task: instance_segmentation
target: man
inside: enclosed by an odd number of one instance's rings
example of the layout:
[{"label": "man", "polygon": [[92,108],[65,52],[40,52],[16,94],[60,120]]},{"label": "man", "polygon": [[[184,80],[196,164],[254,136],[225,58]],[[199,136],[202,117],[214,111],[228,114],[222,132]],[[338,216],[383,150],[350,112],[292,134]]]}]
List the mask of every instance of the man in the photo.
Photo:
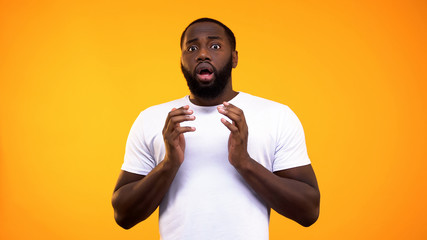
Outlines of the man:
[{"label": "man", "polygon": [[228,27],[213,19],[203,18],[192,22],[184,31],[181,38],[181,67],[188,84],[191,94],[183,98],[146,109],[138,117],[131,129],[127,143],[124,163],[112,199],[117,224],[127,229],[146,219],[159,207],[159,226],[162,239],[216,239],[268,239],[268,228],[270,208],[304,226],[310,226],[318,219],[320,195],[316,178],[308,157],[303,129],[296,115],[287,106],[241,92],[232,90],[231,70],[237,66],[238,59],[234,34]]}]

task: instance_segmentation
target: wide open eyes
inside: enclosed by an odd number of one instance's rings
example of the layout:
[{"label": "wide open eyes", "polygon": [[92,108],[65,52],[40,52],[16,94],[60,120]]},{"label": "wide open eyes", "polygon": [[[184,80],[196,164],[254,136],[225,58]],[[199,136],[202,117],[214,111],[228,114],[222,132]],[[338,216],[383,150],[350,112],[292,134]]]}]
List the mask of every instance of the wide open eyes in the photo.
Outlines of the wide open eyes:
[{"label": "wide open eyes", "polygon": [[192,46],[190,46],[187,50],[187,51],[192,52],[198,49],[198,47],[194,45]]},{"label": "wide open eyes", "polygon": [[[192,52],[198,50],[198,47],[195,45],[193,45],[187,48],[188,53],[189,52]],[[210,48],[216,50],[220,49],[222,47],[218,44],[212,44]]]},{"label": "wide open eyes", "polygon": [[222,47],[218,44],[214,44],[210,47],[213,49],[217,50],[221,48]]}]

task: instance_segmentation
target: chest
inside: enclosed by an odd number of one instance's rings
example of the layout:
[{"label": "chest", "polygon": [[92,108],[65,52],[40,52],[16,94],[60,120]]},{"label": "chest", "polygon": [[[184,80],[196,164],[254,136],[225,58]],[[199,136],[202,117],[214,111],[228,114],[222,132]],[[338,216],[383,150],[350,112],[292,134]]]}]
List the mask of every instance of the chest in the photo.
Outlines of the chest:
[{"label": "chest", "polygon": [[[181,167],[202,168],[208,168],[212,170],[216,164],[223,165],[228,163],[228,143],[230,132],[221,121],[221,118],[227,118],[213,109],[214,110],[200,112],[195,109],[194,113],[196,120],[181,123],[181,126],[192,126],[196,128],[195,132],[184,133],[185,143],[185,164]],[[276,132],[272,123],[268,117],[257,114],[254,112],[246,111],[245,115],[249,133],[248,138],[248,152],[251,157],[268,169],[271,169],[272,162],[274,158],[274,154],[276,145]],[[154,137],[151,148],[157,164],[164,158],[165,151],[163,138],[160,127],[158,132]]]}]

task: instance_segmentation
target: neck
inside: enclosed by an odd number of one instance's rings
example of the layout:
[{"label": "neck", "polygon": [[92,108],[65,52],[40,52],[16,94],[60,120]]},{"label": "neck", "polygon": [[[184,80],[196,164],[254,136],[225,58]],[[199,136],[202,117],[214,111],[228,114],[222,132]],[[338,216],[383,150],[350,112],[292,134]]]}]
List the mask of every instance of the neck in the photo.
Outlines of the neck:
[{"label": "neck", "polygon": [[201,106],[214,106],[222,104],[225,101],[229,101],[235,97],[238,93],[232,89],[231,84],[228,84],[228,85],[220,95],[216,97],[211,99],[201,98],[197,96],[195,96],[192,92],[190,95],[190,100],[193,104]]}]

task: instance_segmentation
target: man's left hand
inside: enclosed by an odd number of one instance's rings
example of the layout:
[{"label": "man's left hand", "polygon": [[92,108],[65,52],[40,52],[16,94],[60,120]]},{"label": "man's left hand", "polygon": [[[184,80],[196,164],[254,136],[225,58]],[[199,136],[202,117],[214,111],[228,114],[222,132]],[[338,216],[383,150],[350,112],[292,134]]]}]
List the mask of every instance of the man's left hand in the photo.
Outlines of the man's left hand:
[{"label": "man's left hand", "polygon": [[229,118],[233,122],[231,123],[224,118],[221,118],[221,122],[230,130],[229,142],[228,143],[229,157],[229,161],[234,167],[238,169],[242,167],[247,163],[249,163],[250,159],[251,159],[247,151],[248,133],[248,128],[243,111],[239,108],[227,102],[223,102],[223,106],[218,106],[218,112]]}]

